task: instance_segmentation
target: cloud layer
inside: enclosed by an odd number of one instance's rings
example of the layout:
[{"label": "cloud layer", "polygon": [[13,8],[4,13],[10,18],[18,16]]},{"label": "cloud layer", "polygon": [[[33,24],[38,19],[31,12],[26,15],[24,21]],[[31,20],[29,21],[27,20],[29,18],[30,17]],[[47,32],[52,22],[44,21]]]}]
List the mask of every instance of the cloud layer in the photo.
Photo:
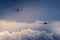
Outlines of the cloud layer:
[{"label": "cloud layer", "polygon": [[52,31],[58,33],[56,34],[60,34],[60,21],[54,21],[56,22],[52,22],[49,26],[51,27]]},{"label": "cloud layer", "polygon": [[42,26],[42,24],[39,24],[43,22],[41,21],[34,22],[32,23],[27,23],[19,22],[13,21],[15,22],[11,21],[7,21],[3,20],[4,21],[0,20],[0,31],[18,31],[24,29],[30,28],[34,28],[35,26],[35,28],[39,26]]},{"label": "cloud layer", "polygon": [[18,22],[13,21],[15,22],[12,21],[8,21],[2,20],[4,21],[0,20],[0,40],[60,40],[60,21],[55,22],[51,22],[51,23],[46,25],[42,24],[43,22],[42,21],[38,21],[30,23]]},{"label": "cloud layer", "polygon": [[26,29],[16,32],[9,33],[8,31],[0,32],[0,40],[53,40],[52,34],[48,33],[44,32],[46,31],[41,31],[28,29]]}]

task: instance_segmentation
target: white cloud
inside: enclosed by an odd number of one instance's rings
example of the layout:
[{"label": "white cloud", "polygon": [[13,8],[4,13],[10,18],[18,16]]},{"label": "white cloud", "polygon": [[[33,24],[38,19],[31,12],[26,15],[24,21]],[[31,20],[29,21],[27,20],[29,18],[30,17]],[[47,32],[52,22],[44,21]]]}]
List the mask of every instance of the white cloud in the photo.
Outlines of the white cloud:
[{"label": "white cloud", "polygon": [[40,26],[42,26],[42,24],[39,24],[43,21],[39,21],[31,23],[26,23],[20,22],[12,21],[0,20],[0,31],[14,31],[18,30],[16,31],[23,29],[32,28]]},{"label": "white cloud", "polygon": [[[22,22],[15,22],[15,21],[5,21],[5,20],[0,20],[0,40],[55,40],[54,37],[53,37],[54,33],[60,34],[60,22],[51,22],[50,24],[47,24],[47,25],[43,25],[39,23],[44,23],[42,21],[37,21],[32,23],[24,23],[24,22],[22,23]],[[51,30],[53,31],[53,33],[47,33],[46,29],[48,29],[49,32]],[[44,31],[43,30],[42,31],[40,29],[41,28],[41,26],[43,26],[42,29],[44,29]],[[57,38],[59,40],[60,36],[57,35],[58,38]],[[34,30],[32,28],[36,28],[37,30]],[[45,27],[46,29],[44,29]],[[50,29],[48,29],[49,27]],[[39,32],[38,30],[40,30]],[[16,30],[18,30],[16,31]],[[46,27],[47,26],[47,27]],[[39,28],[39,29],[38,28]]]},{"label": "white cloud", "polygon": [[[11,32],[15,31],[19,31],[23,29],[28,29],[37,28],[35,29],[40,28],[37,30],[41,29],[42,28],[40,27],[45,28],[45,25],[39,23],[44,23],[42,21],[38,21],[31,23],[20,22],[12,21],[0,20],[0,31],[7,31]],[[47,26],[46,29],[51,28],[48,30],[50,30],[58,34],[60,34],[60,21],[55,21],[57,22],[52,22],[48,25],[47,23],[48,28]],[[45,29],[45,31],[46,31],[46,30]]]},{"label": "white cloud", "polygon": [[51,34],[49,33],[44,32],[46,31],[41,31],[28,29],[26,29],[16,32],[9,33],[8,31],[0,32],[0,40],[48,40],[46,39],[50,40],[53,40],[53,38]]},{"label": "white cloud", "polygon": [[50,24],[50,28],[51,26],[52,31],[58,34],[60,34],[60,21],[55,21],[57,22],[53,22]]}]

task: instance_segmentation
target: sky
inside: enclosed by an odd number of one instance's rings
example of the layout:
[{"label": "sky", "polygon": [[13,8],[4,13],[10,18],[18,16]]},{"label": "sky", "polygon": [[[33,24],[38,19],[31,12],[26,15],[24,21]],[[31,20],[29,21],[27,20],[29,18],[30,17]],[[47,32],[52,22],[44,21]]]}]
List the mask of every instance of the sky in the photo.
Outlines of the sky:
[{"label": "sky", "polygon": [[[0,0],[0,40],[60,40],[60,0]],[[49,24],[43,24],[46,20]],[[18,9],[19,9],[19,11],[15,11]],[[20,9],[24,8],[23,9],[23,10]]]},{"label": "sky", "polygon": [[[60,11],[60,4],[59,6],[60,2],[59,0],[0,0],[0,19],[7,20],[13,20],[23,22],[32,22],[37,20],[50,21],[60,21],[60,17],[59,19],[60,15],[59,13],[60,13],[59,9]],[[20,7],[24,7],[22,8],[24,9],[21,16],[16,16],[17,14],[11,11],[15,11],[13,9],[19,8],[20,10]],[[10,13],[12,15],[7,14]]]}]

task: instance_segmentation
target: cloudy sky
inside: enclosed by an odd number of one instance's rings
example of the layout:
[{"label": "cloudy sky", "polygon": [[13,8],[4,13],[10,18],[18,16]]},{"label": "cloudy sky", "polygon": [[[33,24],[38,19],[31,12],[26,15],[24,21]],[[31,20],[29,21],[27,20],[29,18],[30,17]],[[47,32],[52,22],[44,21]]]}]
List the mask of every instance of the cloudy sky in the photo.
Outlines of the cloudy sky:
[{"label": "cloudy sky", "polygon": [[[60,13],[59,15],[60,11],[60,0],[0,0],[0,40],[60,40]],[[45,24],[47,25],[43,24],[46,20],[49,24]],[[18,9],[19,9],[19,11],[15,11]],[[24,10],[21,10],[22,9]]]}]

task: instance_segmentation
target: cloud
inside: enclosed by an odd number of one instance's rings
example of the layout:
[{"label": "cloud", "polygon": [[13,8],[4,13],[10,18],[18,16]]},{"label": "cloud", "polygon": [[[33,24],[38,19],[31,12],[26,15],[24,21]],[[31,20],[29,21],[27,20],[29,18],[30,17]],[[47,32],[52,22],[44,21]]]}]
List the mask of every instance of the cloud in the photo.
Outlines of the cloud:
[{"label": "cloud", "polygon": [[49,23],[51,24],[44,25],[40,23],[44,23],[42,21],[38,21],[30,23],[20,22],[12,21],[0,20],[0,40],[60,40],[60,21],[54,22]]},{"label": "cloud", "polygon": [[43,30],[47,32],[53,32],[59,34],[60,34],[60,21],[52,22],[50,24],[44,25],[40,23],[43,23],[43,21],[38,21],[30,23],[22,22],[11,21],[1,20],[0,21],[0,31],[9,31],[10,32],[19,31],[23,29],[36,29],[42,31],[40,30],[44,31]]},{"label": "cloud", "polygon": [[54,21],[56,22],[52,22],[50,25],[51,28],[53,32],[58,33],[56,34],[60,34],[60,21]]},{"label": "cloud", "polygon": [[25,29],[20,31],[9,33],[8,31],[0,32],[0,40],[54,40],[51,33],[48,33],[44,31],[41,31],[29,29]]},{"label": "cloud", "polygon": [[23,29],[32,28],[40,26],[42,26],[42,24],[39,24],[43,21],[38,21],[31,23],[26,23],[20,22],[12,21],[0,20],[0,31],[18,31]]}]

